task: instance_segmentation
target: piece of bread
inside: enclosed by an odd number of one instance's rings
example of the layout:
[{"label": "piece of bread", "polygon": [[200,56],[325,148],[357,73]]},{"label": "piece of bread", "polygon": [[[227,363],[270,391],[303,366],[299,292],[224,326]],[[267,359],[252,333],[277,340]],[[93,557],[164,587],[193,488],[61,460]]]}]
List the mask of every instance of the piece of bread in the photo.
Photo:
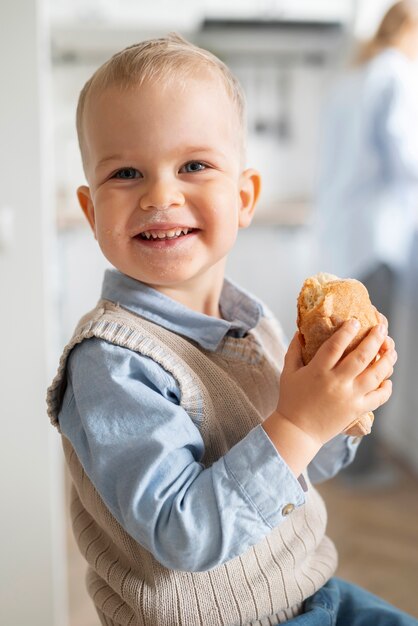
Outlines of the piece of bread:
[{"label": "piece of bread", "polygon": [[[376,309],[371,303],[366,287],[360,281],[353,279],[342,279],[330,274],[320,273],[305,280],[299,295],[297,303],[297,322],[302,345],[302,356],[304,364],[309,363],[322,343],[327,339],[348,319],[355,318],[360,322],[360,328],[356,336],[345,351],[344,356],[358,345],[372,327],[379,323]],[[345,429],[345,433],[354,436],[362,436],[370,433],[374,417],[372,411],[357,419]]]}]

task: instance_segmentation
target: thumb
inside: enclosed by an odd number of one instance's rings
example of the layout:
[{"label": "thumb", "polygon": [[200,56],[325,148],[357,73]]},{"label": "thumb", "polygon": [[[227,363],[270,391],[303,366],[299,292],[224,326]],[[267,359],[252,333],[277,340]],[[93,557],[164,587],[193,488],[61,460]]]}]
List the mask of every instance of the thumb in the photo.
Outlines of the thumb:
[{"label": "thumb", "polygon": [[360,328],[360,325],[357,319],[353,318],[343,323],[321,346],[314,357],[316,363],[327,369],[331,369],[339,362],[350,343],[355,337]]},{"label": "thumb", "polygon": [[289,345],[288,350],[285,357],[284,365],[287,371],[292,372],[297,370],[301,368],[304,364],[302,358],[301,344],[299,337],[299,332],[296,332],[291,341]]}]

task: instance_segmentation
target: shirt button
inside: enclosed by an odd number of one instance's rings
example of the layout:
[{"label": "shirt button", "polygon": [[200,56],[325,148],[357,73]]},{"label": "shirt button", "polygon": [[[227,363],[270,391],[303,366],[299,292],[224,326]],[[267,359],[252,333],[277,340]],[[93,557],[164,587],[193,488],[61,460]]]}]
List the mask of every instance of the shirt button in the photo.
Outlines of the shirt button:
[{"label": "shirt button", "polygon": [[294,504],[290,503],[289,503],[285,505],[282,510],[282,515],[285,516],[289,515],[294,509],[295,508]]}]

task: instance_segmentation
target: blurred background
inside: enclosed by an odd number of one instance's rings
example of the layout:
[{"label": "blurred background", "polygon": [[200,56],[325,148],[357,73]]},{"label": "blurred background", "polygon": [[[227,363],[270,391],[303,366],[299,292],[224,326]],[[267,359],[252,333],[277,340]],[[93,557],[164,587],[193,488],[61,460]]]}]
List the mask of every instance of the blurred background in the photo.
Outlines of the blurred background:
[{"label": "blurred background", "polygon": [[[261,171],[264,185],[254,225],[241,233],[228,265],[229,276],[263,299],[278,316],[289,338],[295,331],[296,299],[303,280],[320,269],[333,272],[333,267],[321,267],[317,250],[321,245],[315,218],[320,203],[318,177],[326,107],[335,82],[345,73],[358,43],[372,36],[391,2],[384,0],[183,0],[17,0],[0,5],[0,62],[2,89],[0,104],[0,322],[4,331],[0,362],[2,433],[0,440],[2,515],[0,523],[2,540],[0,623],[15,626],[99,626],[83,587],[84,565],[78,556],[67,525],[66,478],[59,439],[46,418],[45,391],[56,370],[57,360],[79,317],[97,302],[105,263],[77,205],[75,188],[84,182],[75,129],[75,110],[79,91],[92,72],[114,52],[132,43],[174,30],[221,57],[240,78],[248,99],[248,165]],[[379,466],[370,480],[335,479],[320,487],[330,512],[330,533],[341,555],[338,574],[362,585],[418,617],[417,583],[418,579],[418,399],[415,348],[418,342],[416,283],[418,261],[412,246],[391,293],[394,298],[393,334],[398,340],[399,359],[393,397],[378,418]],[[418,209],[418,194],[412,194],[412,216],[407,231],[413,237]],[[335,145],[345,122],[342,117],[333,129]],[[411,84],[418,79],[418,63],[411,62]]]}]

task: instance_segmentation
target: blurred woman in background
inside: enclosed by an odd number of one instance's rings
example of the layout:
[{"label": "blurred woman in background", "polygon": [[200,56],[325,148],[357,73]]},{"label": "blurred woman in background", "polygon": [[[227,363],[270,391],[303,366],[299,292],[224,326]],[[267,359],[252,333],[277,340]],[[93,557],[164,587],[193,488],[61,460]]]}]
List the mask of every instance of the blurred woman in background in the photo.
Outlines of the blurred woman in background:
[{"label": "blurred woman in background", "polygon": [[[396,338],[396,312],[394,306],[402,276],[409,265],[418,211],[418,63],[418,0],[401,0],[393,5],[385,14],[373,38],[359,48],[352,68],[338,81],[329,97],[325,108],[320,150],[318,186],[315,216],[315,230],[318,247],[317,268],[344,277],[356,277],[365,284],[376,307],[393,322],[391,333]],[[364,484],[367,472],[371,483],[383,479],[376,440],[373,436],[364,440],[354,463],[345,475]],[[379,421],[377,416],[374,435],[379,435]]]}]

